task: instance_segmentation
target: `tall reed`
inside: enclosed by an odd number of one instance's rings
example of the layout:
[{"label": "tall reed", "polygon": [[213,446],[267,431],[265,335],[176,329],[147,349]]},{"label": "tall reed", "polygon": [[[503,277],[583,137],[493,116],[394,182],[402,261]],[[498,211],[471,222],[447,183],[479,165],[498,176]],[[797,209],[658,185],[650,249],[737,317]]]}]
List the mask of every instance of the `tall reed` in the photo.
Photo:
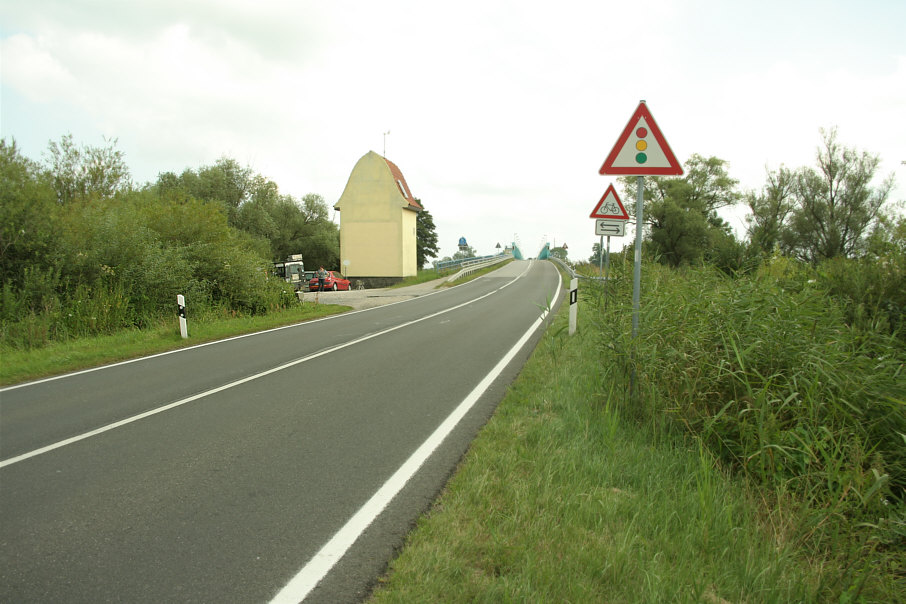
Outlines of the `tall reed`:
[{"label": "tall reed", "polygon": [[650,424],[679,427],[701,442],[725,465],[758,484],[775,513],[778,505],[788,505],[804,521],[795,537],[818,552],[846,543],[855,558],[867,548],[906,553],[906,347],[885,322],[876,328],[847,320],[852,314],[800,266],[791,271],[760,270],[746,277],[730,278],[709,267],[666,268],[656,264],[644,265],[639,337],[634,343],[630,336],[631,276],[618,265],[607,290],[589,280],[600,339],[599,348],[604,358],[623,367],[625,380],[636,379],[635,396],[624,403],[624,413]]}]

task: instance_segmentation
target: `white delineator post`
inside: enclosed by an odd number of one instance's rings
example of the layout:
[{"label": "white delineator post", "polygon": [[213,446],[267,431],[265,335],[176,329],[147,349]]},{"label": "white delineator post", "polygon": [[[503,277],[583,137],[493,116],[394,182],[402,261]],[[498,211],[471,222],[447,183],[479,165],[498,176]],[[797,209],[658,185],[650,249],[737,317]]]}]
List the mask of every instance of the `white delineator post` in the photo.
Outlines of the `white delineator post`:
[{"label": "white delineator post", "polygon": [[570,282],[570,296],[569,319],[569,335],[573,335],[575,333],[577,326],[577,308],[578,286],[578,278],[572,278]]},{"label": "white delineator post", "polygon": [[181,336],[184,340],[188,337],[187,330],[186,311],[185,306],[185,297],[180,293],[177,297],[178,305],[178,312]]}]

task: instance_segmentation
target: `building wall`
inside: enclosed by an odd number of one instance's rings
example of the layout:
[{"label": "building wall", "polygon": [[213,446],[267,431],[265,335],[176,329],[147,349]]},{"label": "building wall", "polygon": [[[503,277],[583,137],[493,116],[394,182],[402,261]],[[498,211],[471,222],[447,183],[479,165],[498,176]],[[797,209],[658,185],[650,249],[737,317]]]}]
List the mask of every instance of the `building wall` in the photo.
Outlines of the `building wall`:
[{"label": "building wall", "polygon": [[417,275],[417,245],[416,228],[417,212],[406,209],[402,213],[402,222],[401,235],[403,242],[401,263],[402,261],[402,276],[407,277]]},{"label": "building wall", "polygon": [[372,151],[363,156],[355,165],[342,195],[334,207],[340,211],[340,255],[341,265],[348,260],[350,265],[342,267],[349,277],[405,277],[417,274],[415,223],[417,213],[410,208],[409,200],[402,195],[400,188],[384,158]]},{"label": "building wall", "polygon": [[378,276],[403,276],[401,249],[399,233],[400,227],[398,221],[348,221],[341,210],[341,263],[350,260],[346,271],[349,276],[365,277]]}]

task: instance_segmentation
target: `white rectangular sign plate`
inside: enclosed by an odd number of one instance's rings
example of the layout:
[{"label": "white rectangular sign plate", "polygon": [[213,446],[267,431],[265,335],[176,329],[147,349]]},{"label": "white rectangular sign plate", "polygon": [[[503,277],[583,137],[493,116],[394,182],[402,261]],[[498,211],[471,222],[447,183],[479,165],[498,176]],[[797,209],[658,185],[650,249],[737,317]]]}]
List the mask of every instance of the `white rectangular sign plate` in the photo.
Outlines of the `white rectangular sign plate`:
[{"label": "white rectangular sign plate", "polygon": [[596,219],[595,234],[598,235],[623,237],[625,234],[625,228],[626,220],[612,219]]}]

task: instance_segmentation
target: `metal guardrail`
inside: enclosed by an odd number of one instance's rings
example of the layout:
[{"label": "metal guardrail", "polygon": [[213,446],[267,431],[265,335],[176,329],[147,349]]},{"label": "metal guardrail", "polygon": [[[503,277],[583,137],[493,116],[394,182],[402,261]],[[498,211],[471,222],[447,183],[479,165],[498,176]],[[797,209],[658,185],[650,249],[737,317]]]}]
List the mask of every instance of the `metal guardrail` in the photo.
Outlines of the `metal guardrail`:
[{"label": "metal guardrail", "polygon": [[461,263],[461,269],[456,273],[447,278],[446,282],[451,282],[462,277],[482,269],[510,259],[512,255],[508,253],[488,257],[467,259]]},{"label": "metal guardrail", "polygon": [[549,256],[547,259],[555,262],[568,272],[571,278],[575,278],[596,281],[607,281],[608,277],[595,276],[579,274],[563,260],[555,256]]},{"label": "metal guardrail", "polygon": [[505,252],[504,253],[479,257],[473,257],[453,260],[441,261],[436,261],[433,263],[436,271],[439,271],[449,269],[456,267],[463,267],[497,258],[510,255]]},{"label": "metal guardrail", "polygon": [[576,278],[581,277],[574,270],[574,269],[561,259],[555,256],[548,256],[547,259],[553,261],[559,265],[568,272],[571,278]]}]

